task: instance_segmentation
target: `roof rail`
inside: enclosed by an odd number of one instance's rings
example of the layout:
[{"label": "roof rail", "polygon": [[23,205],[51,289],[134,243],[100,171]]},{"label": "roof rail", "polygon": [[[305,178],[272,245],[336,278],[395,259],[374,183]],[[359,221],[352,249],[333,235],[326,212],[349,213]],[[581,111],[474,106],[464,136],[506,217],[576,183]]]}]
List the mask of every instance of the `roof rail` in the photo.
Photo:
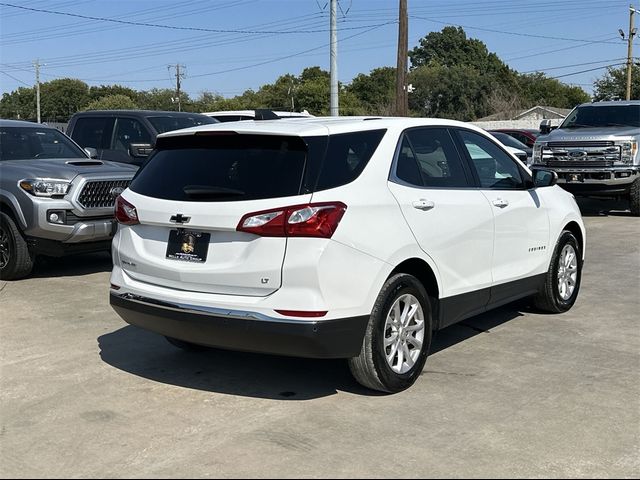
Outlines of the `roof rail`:
[{"label": "roof rail", "polygon": [[255,120],[274,120],[282,118],[280,117],[270,109],[256,109],[255,112]]}]

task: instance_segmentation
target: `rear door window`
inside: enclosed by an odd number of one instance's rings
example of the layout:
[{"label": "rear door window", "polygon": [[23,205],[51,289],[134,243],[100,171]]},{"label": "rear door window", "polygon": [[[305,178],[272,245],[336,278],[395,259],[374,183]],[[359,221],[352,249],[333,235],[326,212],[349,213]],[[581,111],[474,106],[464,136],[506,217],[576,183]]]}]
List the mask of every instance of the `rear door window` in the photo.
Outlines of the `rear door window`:
[{"label": "rear door window", "polygon": [[83,118],[78,118],[75,123],[72,134],[72,138],[82,147],[90,147],[99,150],[109,148],[114,118],[106,117],[85,117]]},{"label": "rear door window", "polygon": [[185,115],[179,116],[162,116],[146,117],[159,134],[171,131],[208,124],[218,123],[216,119],[203,115],[195,115],[191,116]]}]

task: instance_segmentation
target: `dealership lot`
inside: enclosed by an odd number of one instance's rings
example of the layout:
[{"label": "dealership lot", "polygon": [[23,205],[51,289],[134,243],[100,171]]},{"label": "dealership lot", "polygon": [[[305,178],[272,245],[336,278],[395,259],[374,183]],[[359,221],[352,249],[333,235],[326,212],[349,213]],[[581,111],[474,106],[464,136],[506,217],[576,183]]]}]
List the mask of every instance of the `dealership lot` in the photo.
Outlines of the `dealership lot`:
[{"label": "dealership lot", "polygon": [[124,324],[108,305],[109,256],[105,254],[46,261],[26,280],[0,283],[0,477],[189,477],[311,477],[315,476],[490,477],[637,477],[640,473],[640,331],[638,327],[640,264],[640,220],[616,209],[615,203],[581,201],[588,235],[588,248],[581,294],[574,309],[560,316],[535,314],[524,301],[471,319],[439,333],[421,379],[409,391],[393,396],[376,395],[355,384],[343,362],[304,360],[219,351],[191,354],[172,348],[163,338]]}]

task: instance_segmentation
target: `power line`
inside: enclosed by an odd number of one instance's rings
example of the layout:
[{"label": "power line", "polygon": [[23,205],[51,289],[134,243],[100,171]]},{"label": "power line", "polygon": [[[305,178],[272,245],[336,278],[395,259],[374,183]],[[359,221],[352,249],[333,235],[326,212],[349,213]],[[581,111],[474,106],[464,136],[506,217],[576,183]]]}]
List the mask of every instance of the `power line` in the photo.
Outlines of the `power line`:
[{"label": "power line", "polygon": [[626,57],[621,57],[623,58],[609,59],[603,60],[569,65],[559,66],[547,68],[540,68],[533,70],[522,72],[519,73],[525,74],[553,70],[569,68],[588,65],[592,65],[606,62],[617,61],[626,59]]},{"label": "power line", "polygon": [[618,42],[610,41],[606,41],[590,40],[548,36],[516,32],[512,32],[465,25],[458,24],[440,21],[430,18],[416,16],[412,15],[411,18],[420,19],[439,24],[460,27],[466,29],[476,30],[502,34],[545,39],[561,41],[567,41],[591,43],[614,44],[618,44]]},{"label": "power line", "polygon": [[555,79],[564,78],[564,77],[576,75],[593,71],[601,70],[602,69],[612,67],[623,65],[626,65],[626,61],[622,63],[618,63],[606,65],[598,67],[571,73],[557,76],[551,78]]},{"label": "power line", "polygon": [[[298,34],[319,33],[328,32],[330,29],[306,30],[252,30],[230,29],[213,29],[197,27],[183,27],[143,22],[136,22],[111,18],[90,16],[50,10],[33,8],[21,6],[0,2],[0,5],[20,9],[41,13],[45,13],[91,20],[108,22],[134,26],[141,26],[186,31],[196,31],[212,33],[226,33],[249,34]],[[365,28],[367,27],[349,27],[345,30],[356,30]]]},{"label": "power line", "polygon": [[28,86],[26,87],[31,87],[31,85],[21,80],[5,71],[0,71],[0,73],[1,73],[24,85]]}]

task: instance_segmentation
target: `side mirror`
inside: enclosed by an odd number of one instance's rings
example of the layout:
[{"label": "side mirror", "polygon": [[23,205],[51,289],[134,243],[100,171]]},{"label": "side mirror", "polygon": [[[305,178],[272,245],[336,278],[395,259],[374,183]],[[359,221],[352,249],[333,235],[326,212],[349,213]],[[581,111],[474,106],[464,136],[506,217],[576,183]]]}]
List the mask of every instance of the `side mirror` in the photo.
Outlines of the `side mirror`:
[{"label": "side mirror", "polygon": [[90,147],[85,147],[84,150],[91,159],[97,159],[98,157],[98,152],[96,148]]},{"label": "side mirror", "polygon": [[552,131],[551,120],[547,119],[541,121],[539,128],[541,135],[545,135],[551,132]]},{"label": "side mirror", "polygon": [[557,184],[558,176],[556,172],[552,170],[535,168],[532,171],[533,178],[534,188],[545,187],[549,187]]},{"label": "side mirror", "polygon": [[153,146],[150,144],[135,144],[131,143],[129,149],[130,155],[135,158],[145,158],[149,156],[153,150]]}]

